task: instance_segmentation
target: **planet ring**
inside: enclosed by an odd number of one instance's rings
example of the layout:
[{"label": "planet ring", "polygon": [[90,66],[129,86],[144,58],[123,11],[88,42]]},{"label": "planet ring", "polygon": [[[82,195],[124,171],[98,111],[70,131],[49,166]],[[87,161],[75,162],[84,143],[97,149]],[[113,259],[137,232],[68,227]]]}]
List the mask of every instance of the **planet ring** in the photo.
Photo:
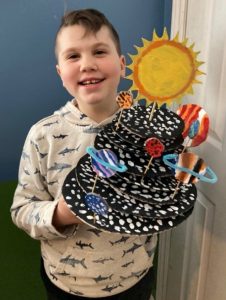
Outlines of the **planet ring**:
[{"label": "planet ring", "polygon": [[119,164],[118,165],[118,166],[111,165],[110,163],[106,162],[100,158],[96,155],[97,151],[94,147],[88,147],[87,146],[86,151],[91,157],[102,165],[107,168],[109,168],[117,172],[124,172],[128,169],[127,168],[125,165]]},{"label": "planet ring", "polygon": [[207,167],[206,170],[205,174],[207,174],[211,177],[205,177],[205,176],[187,168],[182,167],[176,164],[171,163],[169,160],[176,159],[177,159],[178,154],[169,154],[164,156],[163,155],[163,160],[165,164],[174,169],[177,169],[183,172],[189,173],[190,174],[198,178],[202,181],[209,183],[216,183],[218,178],[217,177],[215,173],[214,173],[210,167]]}]

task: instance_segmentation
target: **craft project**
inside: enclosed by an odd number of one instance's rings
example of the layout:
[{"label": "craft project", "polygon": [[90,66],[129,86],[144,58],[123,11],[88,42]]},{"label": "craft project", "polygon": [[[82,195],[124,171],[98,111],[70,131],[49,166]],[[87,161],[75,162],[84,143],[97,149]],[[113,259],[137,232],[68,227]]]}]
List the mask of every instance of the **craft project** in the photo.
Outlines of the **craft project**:
[{"label": "craft project", "polygon": [[[137,47],[137,55],[130,55],[132,62],[129,67],[131,74],[127,77],[133,81],[130,91],[121,91],[115,100],[121,109],[110,123],[104,126],[96,136],[94,144],[87,148],[87,154],[81,157],[76,166],[67,176],[64,182],[62,192],[68,206],[76,216],[89,225],[103,231],[132,235],[150,235],[173,228],[188,218],[192,213],[197,195],[195,183],[200,180],[207,183],[213,183],[217,181],[217,177],[201,158],[190,152],[185,152],[188,148],[200,145],[207,137],[209,125],[209,119],[205,111],[197,105],[191,104],[181,106],[176,113],[165,107],[164,102],[168,105],[181,98],[188,93],[192,93],[192,85],[199,82],[196,77],[203,74],[198,68],[202,63],[197,60],[198,53],[193,51],[194,45],[187,47],[187,39],[179,43],[177,36],[170,41],[166,30],[160,38],[154,31],[152,42],[142,39],[143,46]],[[146,106],[139,105],[139,100],[146,99]],[[138,94],[133,101],[133,94]]]}]

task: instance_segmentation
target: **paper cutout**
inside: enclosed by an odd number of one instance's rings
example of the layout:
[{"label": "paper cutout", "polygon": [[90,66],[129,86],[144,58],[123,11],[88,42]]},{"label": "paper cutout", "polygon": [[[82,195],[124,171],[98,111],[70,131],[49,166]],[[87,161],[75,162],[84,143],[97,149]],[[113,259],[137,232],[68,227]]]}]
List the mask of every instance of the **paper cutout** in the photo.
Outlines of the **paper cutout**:
[{"label": "paper cutout", "polygon": [[131,107],[133,103],[133,97],[131,92],[127,91],[123,91],[119,93],[116,99],[116,101],[120,108],[122,108],[122,109],[119,116],[118,121],[116,125],[116,130],[118,129],[122,115],[123,111],[123,109],[127,109]]},{"label": "paper cutout", "polygon": [[125,109],[130,108],[132,106],[133,102],[133,97],[131,92],[127,91],[121,91],[117,96],[116,101],[118,104],[120,108]]},{"label": "paper cutout", "polygon": [[164,146],[158,138],[150,138],[145,141],[145,149],[147,152],[151,157],[145,170],[144,174],[146,174],[152,162],[153,158],[161,157],[162,154],[165,148]]},{"label": "paper cutout", "polygon": [[126,78],[132,80],[132,85],[130,88],[131,91],[137,91],[139,96],[134,100],[146,99],[147,103],[156,102],[160,105],[164,103],[170,104],[174,101],[179,100],[187,93],[193,94],[192,84],[201,82],[197,80],[197,76],[204,74],[198,68],[203,62],[198,61],[197,58],[198,52],[193,51],[194,44],[188,47],[186,39],[180,43],[177,36],[170,41],[166,29],[165,29],[161,37],[157,36],[155,30],[153,33],[152,42],[142,38],[143,46],[139,47],[135,46],[137,54],[133,55],[129,54],[132,62],[127,68],[133,72]]},{"label": "paper cutout", "polygon": [[92,162],[93,168],[97,175],[103,177],[109,177],[113,175],[117,172],[124,172],[128,169],[125,165],[119,164],[117,157],[114,153],[114,152],[108,149],[105,149],[97,150],[93,147],[87,147],[86,149],[87,153],[89,153],[92,158]]},{"label": "paper cutout", "polygon": [[194,147],[199,145],[206,140],[207,136],[208,136],[209,126],[209,118],[207,114],[203,108],[197,105],[193,104],[186,104],[186,105],[179,106],[181,107],[177,110],[177,113],[184,121],[185,126],[182,134],[185,140],[185,143],[186,147]]},{"label": "paper cutout", "polygon": [[[184,183],[189,183],[193,182],[194,183],[198,181],[199,180],[209,183],[216,183],[217,179],[217,177],[215,173],[209,168],[211,167],[206,167],[206,166],[203,160],[193,153],[183,153],[178,156],[178,155],[173,154],[165,155],[163,158],[164,163],[176,170],[175,177],[180,181]],[[170,162],[170,160],[177,160],[177,163],[173,164],[175,163]],[[208,175],[208,177],[204,176],[204,174]]]},{"label": "paper cutout", "polygon": [[164,146],[158,138],[150,138],[145,141],[145,149],[151,157],[156,158],[161,156],[163,152],[165,147]]},{"label": "paper cutout", "polygon": [[101,196],[97,194],[93,193],[87,193],[84,198],[87,205],[93,212],[99,215],[99,214],[105,217],[107,217],[108,213],[108,206]]}]

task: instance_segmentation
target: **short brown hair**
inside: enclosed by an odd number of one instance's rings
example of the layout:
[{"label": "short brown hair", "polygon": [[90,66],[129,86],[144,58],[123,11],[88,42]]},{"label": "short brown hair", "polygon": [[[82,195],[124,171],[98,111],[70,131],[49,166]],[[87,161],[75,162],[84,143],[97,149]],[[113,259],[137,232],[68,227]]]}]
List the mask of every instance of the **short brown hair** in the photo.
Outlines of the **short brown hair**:
[{"label": "short brown hair", "polygon": [[59,34],[63,28],[70,26],[77,25],[82,25],[85,29],[87,34],[89,32],[96,33],[100,30],[102,26],[106,26],[109,30],[116,47],[118,54],[121,55],[121,49],[119,36],[117,32],[114,27],[105,16],[104,14],[99,11],[95,9],[84,9],[80,10],[76,10],[68,12],[62,17],[60,26],[56,34],[55,43],[55,51],[56,59],[58,55],[57,52],[57,39]]}]

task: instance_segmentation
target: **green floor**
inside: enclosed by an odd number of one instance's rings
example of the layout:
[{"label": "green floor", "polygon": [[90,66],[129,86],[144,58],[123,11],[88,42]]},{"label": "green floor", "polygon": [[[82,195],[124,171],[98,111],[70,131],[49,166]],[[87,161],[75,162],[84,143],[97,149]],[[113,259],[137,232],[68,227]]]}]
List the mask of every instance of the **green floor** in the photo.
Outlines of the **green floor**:
[{"label": "green floor", "polygon": [[4,183],[0,183],[0,226],[1,232],[0,255],[0,268],[1,272],[0,277],[0,300],[46,300],[44,290],[39,275],[39,263],[40,259],[39,242],[32,239],[30,237],[20,230],[12,223],[9,211],[11,205],[16,183],[14,182],[8,182]]}]

